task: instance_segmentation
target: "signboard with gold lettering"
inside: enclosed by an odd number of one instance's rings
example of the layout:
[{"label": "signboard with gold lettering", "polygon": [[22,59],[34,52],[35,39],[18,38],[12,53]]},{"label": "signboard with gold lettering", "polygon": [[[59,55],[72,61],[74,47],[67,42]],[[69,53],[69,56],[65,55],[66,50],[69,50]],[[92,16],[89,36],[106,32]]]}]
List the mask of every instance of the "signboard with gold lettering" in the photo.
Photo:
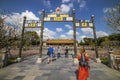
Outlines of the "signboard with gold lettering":
[{"label": "signboard with gold lettering", "polygon": [[63,17],[54,17],[54,21],[63,21]]},{"label": "signboard with gold lettering", "polygon": [[61,14],[60,17],[63,17],[66,18],[70,16],[67,14]]},{"label": "signboard with gold lettering", "polygon": [[85,28],[92,28],[93,27],[93,23],[91,22],[81,21],[83,22],[77,22],[75,23],[76,27],[77,27],[80,28],[78,27]]},{"label": "signboard with gold lettering", "polygon": [[34,22],[30,23],[27,25],[30,27],[36,27],[36,23]]},{"label": "signboard with gold lettering", "polygon": [[25,24],[25,27],[32,28],[41,27],[41,21],[39,20],[27,20]]},{"label": "signboard with gold lettering", "polygon": [[53,18],[58,16],[55,14],[48,14],[48,18],[54,17]]},{"label": "signboard with gold lettering", "polygon": [[87,27],[87,23],[86,22],[82,22],[81,25],[83,27]]},{"label": "signboard with gold lettering", "polygon": [[59,7],[57,7],[56,10],[56,12],[46,15],[48,16],[44,18],[44,21],[72,21],[74,19],[71,17],[69,17],[69,14],[66,14],[62,12],[61,11]]},{"label": "signboard with gold lettering", "polygon": [[[67,18],[70,16],[67,14],[60,14],[59,16],[56,14],[48,14],[47,17],[44,18],[44,21],[50,21],[52,17],[54,20],[52,21],[64,21],[64,18]],[[66,20],[67,20],[68,19],[66,19]]]}]

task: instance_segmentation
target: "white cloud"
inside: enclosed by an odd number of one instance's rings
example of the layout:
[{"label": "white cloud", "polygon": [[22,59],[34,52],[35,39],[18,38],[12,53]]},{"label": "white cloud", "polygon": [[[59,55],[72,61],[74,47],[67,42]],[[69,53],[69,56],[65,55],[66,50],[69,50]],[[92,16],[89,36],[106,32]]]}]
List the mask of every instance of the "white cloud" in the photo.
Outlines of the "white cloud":
[{"label": "white cloud", "polygon": [[89,28],[83,28],[81,29],[84,34],[92,34],[93,33],[93,29]]},{"label": "white cloud", "polygon": [[[81,29],[83,33],[84,34],[90,35],[87,37],[93,37],[93,29],[89,28],[85,28]],[[101,31],[96,31],[97,38],[98,37],[108,36],[109,35],[105,32]]]},{"label": "white cloud", "polygon": [[73,35],[73,30],[69,30],[69,32],[67,32],[67,35]]},{"label": "white cloud", "polygon": [[60,38],[65,39],[67,38],[66,35],[60,35]]},{"label": "white cloud", "polygon": [[62,0],[62,3],[66,3],[71,1],[70,0]]},{"label": "white cloud", "polygon": [[43,0],[44,5],[47,7],[51,7],[51,3],[50,0]]},{"label": "white cloud", "polygon": [[56,34],[56,32],[48,29],[49,28],[45,28],[44,31],[43,36],[47,37],[48,38],[54,38],[54,37]]},{"label": "white cloud", "polygon": [[77,0],[79,4],[80,1],[81,0]]},{"label": "white cloud", "polygon": [[73,3],[71,3],[67,5],[65,4],[61,4],[61,6],[60,7],[62,12],[67,13],[68,13],[73,6]]},{"label": "white cloud", "polygon": [[26,16],[27,18],[27,20],[39,20],[39,18],[35,16],[36,15],[32,12],[27,10],[25,12],[19,13],[14,13],[8,16],[5,21],[6,23],[17,29],[21,29],[23,22],[23,17]]},{"label": "white cloud", "polygon": [[37,18],[36,15],[31,11],[26,10],[25,12],[22,12],[21,16],[24,17],[22,16],[26,16],[28,20],[39,20],[38,16]]},{"label": "white cloud", "polygon": [[56,31],[59,32],[63,31],[62,28],[56,28]]},{"label": "white cloud", "polygon": [[102,37],[107,36],[109,35],[105,32],[101,31],[97,31],[96,33],[97,37]]},{"label": "white cloud", "polygon": [[[70,36],[73,36],[73,30],[69,30],[66,34]],[[76,35],[79,35],[78,31],[77,33],[76,31]]]},{"label": "white cloud", "polygon": [[79,38],[83,40],[86,36],[87,37],[86,35],[81,35],[83,36],[79,36],[81,37]]},{"label": "white cloud", "polygon": [[111,10],[111,8],[104,8],[103,11],[105,13]]},{"label": "white cloud", "polygon": [[52,8],[50,11],[51,12],[53,12]]},{"label": "white cloud", "polygon": [[80,0],[80,2],[79,3],[81,4],[79,4],[80,8],[84,8],[86,5],[86,1],[84,0]]},{"label": "white cloud", "polygon": [[116,11],[116,8],[103,8],[103,12],[105,13],[110,12],[113,10],[114,11]]},{"label": "white cloud", "polygon": [[23,18],[20,13],[14,13],[10,15],[5,19],[5,21],[8,25],[9,26],[14,27],[16,29],[20,29],[21,31],[22,27],[21,28],[22,24],[22,20]]},{"label": "white cloud", "polygon": [[87,2],[86,0],[72,0],[72,3],[77,3],[79,5],[80,9],[82,9],[86,8]]},{"label": "white cloud", "polygon": [[70,3],[68,4],[71,9],[73,7],[73,3]]},{"label": "white cloud", "polygon": [[72,29],[72,26],[67,24],[64,26],[68,28],[68,29]]},{"label": "white cloud", "polygon": [[37,12],[39,13],[38,14],[42,15],[40,14],[42,14],[42,10],[41,10]]},{"label": "white cloud", "polygon": [[[43,34],[43,38],[44,40],[48,39],[52,39],[55,38],[56,32],[48,29],[49,28],[44,28]],[[36,31],[38,34],[39,36],[40,34],[40,30]]]},{"label": "white cloud", "polygon": [[80,9],[87,7],[86,6],[86,0],[72,0],[75,2],[79,4]]},{"label": "white cloud", "polygon": [[70,6],[66,5],[67,4],[62,4],[61,7],[61,11],[67,13],[70,11]]}]

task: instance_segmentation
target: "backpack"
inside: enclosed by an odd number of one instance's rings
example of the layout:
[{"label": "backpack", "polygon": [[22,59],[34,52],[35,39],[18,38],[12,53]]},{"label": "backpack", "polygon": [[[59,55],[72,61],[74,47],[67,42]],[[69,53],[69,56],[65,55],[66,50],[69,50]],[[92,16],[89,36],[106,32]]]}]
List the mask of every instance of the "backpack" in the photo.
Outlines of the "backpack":
[{"label": "backpack", "polygon": [[88,63],[85,58],[86,58],[85,54],[83,54],[82,53],[81,58],[79,61],[79,65],[83,67],[88,67]]}]

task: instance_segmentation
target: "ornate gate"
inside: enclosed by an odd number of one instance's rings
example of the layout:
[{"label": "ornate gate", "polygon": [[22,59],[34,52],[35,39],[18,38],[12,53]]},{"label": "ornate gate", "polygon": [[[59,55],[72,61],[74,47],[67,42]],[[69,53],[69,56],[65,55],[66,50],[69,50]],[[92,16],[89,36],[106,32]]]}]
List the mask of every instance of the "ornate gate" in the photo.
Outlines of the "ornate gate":
[{"label": "ornate gate", "polygon": [[57,7],[56,12],[49,14],[48,13],[46,17],[45,15],[45,11],[43,9],[42,12],[42,19],[40,20],[26,20],[26,17],[24,17],[23,26],[22,32],[21,37],[22,35],[21,40],[19,52],[19,56],[18,59],[21,59],[21,54],[23,43],[24,32],[24,28],[41,28],[40,37],[40,44],[39,53],[39,57],[37,61],[37,63],[41,63],[42,59],[41,60],[42,56],[42,51],[43,41],[43,37],[44,23],[47,22],[72,22],[73,24],[73,31],[74,45],[74,49],[75,63],[76,63],[77,50],[76,43],[76,28],[93,28],[94,37],[95,43],[95,51],[97,60],[99,58],[98,53],[97,44],[96,35],[96,31],[94,21],[94,16],[91,17],[91,20],[76,20],[75,17],[75,9],[72,10],[72,14],[71,16],[68,14],[64,13],[60,11],[60,8],[58,8]]}]

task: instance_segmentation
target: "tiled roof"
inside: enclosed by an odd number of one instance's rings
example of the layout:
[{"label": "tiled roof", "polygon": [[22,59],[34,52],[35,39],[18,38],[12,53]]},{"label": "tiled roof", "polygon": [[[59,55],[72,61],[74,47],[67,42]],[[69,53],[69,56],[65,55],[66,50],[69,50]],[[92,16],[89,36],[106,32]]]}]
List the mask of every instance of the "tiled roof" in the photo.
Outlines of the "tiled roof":
[{"label": "tiled roof", "polygon": [[45,42],[48,43],[74,43],[74,40],[66,39],[49,39]]}]

